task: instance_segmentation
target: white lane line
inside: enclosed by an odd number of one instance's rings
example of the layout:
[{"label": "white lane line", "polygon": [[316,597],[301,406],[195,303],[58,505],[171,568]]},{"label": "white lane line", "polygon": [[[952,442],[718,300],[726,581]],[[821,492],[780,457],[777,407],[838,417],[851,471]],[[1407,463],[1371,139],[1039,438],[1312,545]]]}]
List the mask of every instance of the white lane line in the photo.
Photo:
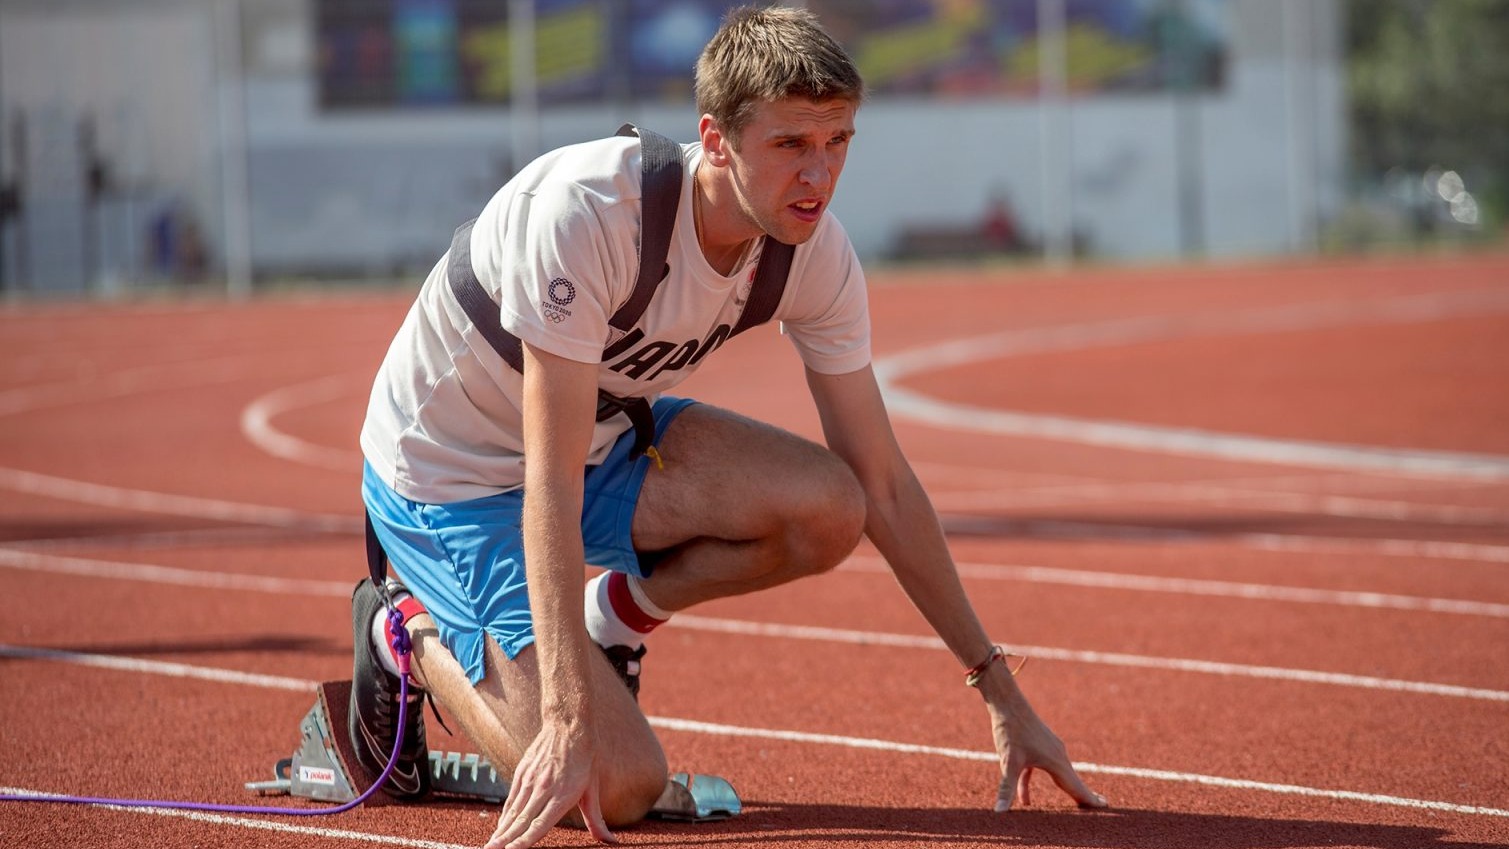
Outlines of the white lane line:
[{"label": "white lane line", "polygon": [[[1509,546],[1444,541],[1254,533],[1212,534],[1185,529],[1161,529],[1136,526],[1041,521],[1033,526],[1076,538],[1101,538],[1124,539],[1135,537],[1171,541],[1221,542],[1258,550],[1309,553],[1337,553],[1351,555],[1509,563]],[[1401,473],[1370,475],[1328,473],[1302,476],[1268,476],[1165,484],[1169,486],[1205,486],[1254,485],[1311,487],[1324,482],[1343,482],[1348,489],[1396,489],[1400,487],[1429,491],[1498,485],[1489,481],[1446,481]],[[1144,483],[1107,484],[1096,478],[1079,475],[1024,473],[932,462],[912,463],[913,467],[930,475],[999,485],[1003,477],[1009,480],[1038,480],[1037,484],[1024,483],[1012,489],[1012,493],[1054,492],[1089,487],[1139,489]],[[930,487],[935,506],[946,506],[952,494]],[[1018,530],[1033,531],[1018,524]],[[966,499],[970,492],[957,493]]]},{"label": "white lane line", "polygon": [[[256,830],[321,838],[350,840],[376,844],[424,849],[475,849],[475,845],[455,844],[339,829],[317,827],[272,820],[197,811],[146,807],[126,807],[115,805],[95,805],[90,807],[130,813],[180,818],[193,821]],[[27,788],[7,786],[0,788],[2,794],[56,796],[61,794]]]},{"label": "white lane line", "polygon": [[361,386],[351,374],[337,374],[275,390],[256,399],[244,408],[240,418],[240,430],[250,442],[273,456],[301,464],[344,472],[360,469],[362,460],[361,452],[318,445],[286,433],[272,424],[275,417],[290,410],[326,403],[352,394],[353,386]]},{"label": "white lane line", "polygon": [[1389,556],[1413,559],[1441,559],[1499,563],[1509,563],[1509,546],[1429,540],[1385,539],[1358,539],[1278,534],[1254,534],[1238,534],[1232,539],[1239,544],[1260,550],[1294,552],[1333,552],[1370,556]]},{"label": "white lane line", "polygon": [[[1343,790],[1326,789],[1231,778],[1202,774],[1078,762],[1074,762],[1075,769],[1084,773],[1123,776],[1152,780],[1322,798],[1463,814],[1509,817],[1509,810]],[[904,743],[879,739],[773,729],[754,728],[674,718],[651,717],[650,725],[668,730],[723,736],[765,739],[907,754],[927,755],[960,760],[996,763],[999,756],[992,752]]]},{"label": "white lane line", "polygon": [[[1314,797],[1473,815],[1509,817],[1509,811],[1486,807],[1341,790],[1306,787],[1175,771],[1076,762],[1075,767],[1085,772],[1132,777],[1165,782],[1191,783],[1209,786]],[[933,746],[894,741],[787,730],[744,727],[680,718],[653,716],[648,718],[652,725],[662,729],[719,736],[746,737],[863,749],[901,754],[918,754],[992,763],[997,759],[995,753]],[[316,682],[232,673],[227,678],[216,677],[229,671],[201,668],[199,674],[192,677],[258,686],[257,678],[279,681],[297,681],[301,688],[312,692]],[[131,671],[184,677],[180,664],[125,658],[108,658],[114,662],[131,665]],[[94,666],[91,656],[65,652],[50,652],[44,655],[25,655],[34,658]],[[0,645],[0,656],[12,656],[17,647]]]},{"label": "white lane line", "polygon": [[[0,467],[0,487],[62,500],[137,511],[329,533],[361,534],[362,522],[358,517],[312,513],[298,510],[107,485],[10,468]],[[1186,530],[1143,528],[1118,529],[1099,524],[1035,522],[1033,527],[1053,534],[1087,538],[1107,537],[1107,531],[1130,530],[1135,537],[1151,539],[1218,541],[1269,551],[1331,551],[1415,559],[1426,558],[1509,563],[1509,546],[1423,540],[1369,539],[1283,534],[1249,534],[1215,535]],[[1127,533],[1114,533],[1111,538],[1124,539]]]},{"label": "white lane line", "polygon": [[[1496,618],[1509,618],[1509,604],[1453,599],[1410,596],[1363,591],[1333,590],[1201,579],[1176,578],[1022,565],[957,562],[956,567],[961,577],[1098,588],[1269,601],[1482,616]],[[889,568],[881,558],[855,555],[839,567],[847,571],[890,574]]]},{"label": "white lane line", "polygon": [[[1019,650],[1041,658],[1071,662],[1154,669],[1200,674],[1282,680],[1491,701],[1509,701],[1509,692],[1488,689],[1307,670],[1036,646],[1015,646]],[[213,573],[144,564],[89,560],[0,549],[0,567],[182,585],[347,598],[351,591],[349,583],[277,578],[230,573]],[[722,633],[814,640],[853,644],[946,650],[939,638],[808,626],[761,623],[680,613],[669,622],[669,626]]]},{"label": "white lane line", "polygon": [[0,548],[0,567],[64,574],[174,585],[295,595],[345,597],[351,594],[356,578],[348,582],[327,581],[188,569],[150,564],[109,561],[39,553],[34,551]]},{"label": "white lane line", "polygon": [[125,672],[146,673],[171,677],[235,684],[263,688],[313,693],[317,682],[296,678],[241,672],[232,670],[162,661],[152,661],[125,657],[32,647],[0,644],[0,657],[52,661]]},{"label": "white lane line", "polygon": [[294,541],[313,541],[316,534],[283,528],[239,525],[219,525],[188,530],[148,531],[128,531],[104,534],[85,533],[77,536],[44,536],[7,540],[0,544],[7,548],[38,552],[85,549],[131,550],[244,547],[254,545],[276,545]]},{"label": "white lane line", "polygon": [[1210,485],[1146,483],[1142,484],[1097,484],[1038,490],[998,489],[993,491],[939,492],[931,497],[939,510],[994,509],[1021,507],[1076,506],[1088,503],[1163,502],[1184,503],[1192,501],[1211,507],[1229,507],[1396,522],[1414,522],[1502,529],[1509,526],[1509,511],[1489,508],[1434,504],[1314,493],[1275,492]]},{"label": "white lane line", "polygon": [[[1036,658],[1092,664],[1320,684],[1509,703],[1509,691],[1496,690],[1308,670],[1106,652],[1011,644],[1013,651]],[[708,617],[680,613],[666,623],[666,627],[748,636],[772,637],[871,646],[926,649],[946,651],[946,645],[937,637],[760,622]]]},{"label": "white lane line", "polygon": [[157,492],[100,484],[9,468],[0,468],[0,487],[36,495],[99,506],[230,522],[239,522],[323,532],[353,534],[362,532],[362,519],[350,516],[312,513],[300,510]]},{"label": "white lane line", "polygon": [[1051,352],[1129,345],[1171,339],[1281,332],[1367,324],[1411,323],[1509,310],[1509,294],[1496,290],[1389,298],[1372,303],[1314,303],[1275,308],[1183,316],[1153,316],[1065,326],[1014,330],[919,347],[875,360],[874,369],[893,414],[947,429],[1075,442],[1096,446],[1236,461],[1485,480],[1509,480],[1509,456],[1462,452],[1401,449],[1223,433],[1194,429],[1001,410],[943,401],[899,384],[909,376],[984,360]]},{"label": "white lane line", "polygon": [[1147,485],[1261,488],[1270,492],[1299,492],[1315,494],[1359,495],[1365,493],[1439,493],[1501,488],[1493,481],[1449,480],[1399,473],[1365,473],[1317,470],[1299,473],[1277,470],[1262,474],[1233,476],[1215,475],[1173,480],[1117,480],[1086,474],[1029,472],[1016,469],[920,460],[913,460],[910,465],[931,486],[965,486],[976,484],[985,489],[998,489],[1005,486],[1014,492],[1039,492],[1072,491],[1082,487],[1136,487]]},{"label": "white lane line", "polygon": [[1438,559],[1496,563],[1509,563],[1509,546],[1432,540],[1415,540],[1392,538],[1333,537],[1299,534],[1257,533],[1227,533],[1101,522],[1077,522],[1043,519],[1011,519],[954,514],[944,517],[954,530],[1003,534],[1031,538],[1119,542],[1193,543],[1227,545],[1258,550],[1310,553],[1336,553],[1374,557],[1385,556],[1412,559]]},{"label": "white lane line", "polygon": [[888,407],[895,414],[947,430],[968,430],[990,434],[1072,442],[1101,447],[1184,456],[1205,457],[1237,462],[1347,469],[1378,472],[1408,472],[1422,475],[1497,481],[1509,480],[1509,456],[1456,452],[1398,449],[1301,440],[1290,440],[1181,428],[1008,411],[939,401],[889,382],[883,387]]},{"label": "white lane line", "polygon": [[[1396,595],[1362,591],[1347,591],[1065,569],[1039,566],[956,562],[961,577],[1071,586],[1272,601],[1509,618],[1509,605],[1488,602]],[[351,592],[349,583],[189,569],[143,563],[112,561],[50,554],[32,550],[0,547],[0,568],[6,568],[177,585],[299,595],[323,595],[343,598]],[[889,574],[889,567],[879,558],[856,554],[839,566],[842,571]]]}]

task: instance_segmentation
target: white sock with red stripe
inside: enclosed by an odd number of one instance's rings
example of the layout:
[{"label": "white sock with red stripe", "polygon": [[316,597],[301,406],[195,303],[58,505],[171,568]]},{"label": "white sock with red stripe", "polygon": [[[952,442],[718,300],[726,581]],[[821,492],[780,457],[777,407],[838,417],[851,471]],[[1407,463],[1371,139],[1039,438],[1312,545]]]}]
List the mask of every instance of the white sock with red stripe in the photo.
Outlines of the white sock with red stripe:
[{"label": "white sock with red stripe", "polygon": [[587,583],[585,595],[585,616],[588,633],[596,643],[604,647],[619,645],[637,648],[643,644],[646,635],[670,618],[671,613],[660,609],[647,598],[638,578],[611,571],[599,575]]},{"label": "white sock with red stripe", "polygon": [[[396,651],[392,648],[392,639],[388,631],[388,611],[386,607],[379,607],[371,626],[371,634],[372,644],[376,649],[377,660],[383,669],[395,675],[400,674]],[[400,590],[393,595],[393,602],[403,615],[406,623],[426,611],[423,605],[406,590]]]}]

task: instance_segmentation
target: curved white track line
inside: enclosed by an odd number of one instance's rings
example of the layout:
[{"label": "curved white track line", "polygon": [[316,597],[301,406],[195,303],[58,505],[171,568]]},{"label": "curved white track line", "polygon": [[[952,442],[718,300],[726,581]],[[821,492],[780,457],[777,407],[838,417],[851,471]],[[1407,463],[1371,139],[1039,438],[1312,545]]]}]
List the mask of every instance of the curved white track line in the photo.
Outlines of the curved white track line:
[{"label": "curved white track line", "polygon": [[[1088,773],[1124,776],[1156,781],[1188,783],[1234,789],[1303,796],[1468,815],[1509,817],[1509,810],[1346,790],[1317,788],[1166,770],[1075,762],[1075,769]],[[900,754],[917,754],[995,764],[996,753],[874,739],[777,729],[745,727],[680,718],[648,716],[651,725],[665,730],[718,736],[769,739],[787,742],[838,746]],[[289,690],[291,683],[312,694],[316,686],[316,681],[250,675],[225,670],[156,661],[24,648],[0,644],[0,657],[19,657],[174,676]],[[267,684],[256,680],[262,677],[268,677]],[[13,792],[35,792],[9,788]]]},{"label": "curved white track line", "polygon": [[261,396],[245,407],[240,418],[240,425],[243,435],[256,446],[276,457],[311,466],[345,472],[361,469],[362,456],[359,452],[323,446],[295,437],[275,427],[271,422],[276,416],[294,409],[326,403],[351,394],[353,375],[339,374],[281,388]]},{"label": "curved white track line", "polygon": [[1204,457],[1239,462],[1350,469],[1365,472],[1401,472],[1442,477],[1500,481],[1509,479],[1509,456],[1380,448],[1218,433],[1191,429],[1010,412],[939,401],[890,383],[884,388],[889,409],[900,415],[945,429],[970,430],[992,434],[1075,442],[1087,445],[1186,456]]},{"label": "curved white track line", "polygon": [[1180,317],[1158,316],[1065,326],[1011,331],[923,346],[876,360],[874,367],[892,413],[941,428],[1074,442],[1096,446],[1249,462],[1488,480],[1509,480],[1509,456],[1456,452],[1400,449],[1271,438],[1182,428],[1009,411],[942,401],[899,385],[904,378],[948,367],[1030,354],[1129,345],[1169,339],[1280,332],[1366,324],[1413,323],[1509,310],[1509,292],[1488,291],[1390,298],[1370,304],[1318,303],[1236,313],[1227,312]]},{"label": "curved white track line", "polygon": [[[343,516],[323,515],[288,509],[106,485],[0,466],[0,488],[93,505],[155,513],[339,533],[359,532],[361,520]],[[70,382],[17,388],[0,393],[0,417],[142,393],[149,390],[175,391],[196,386],[226,383],[245,378],[248,356],[234,356],[178,363],[158,364],[134,368],[86,382]]]},{"label": "curved white track line", "polygon": [[[276,428],[272,417],[306,404],[320,403],[341,393],[336,384],[343,378],[334,375],[282,389],[256,399],[242,414],[242,430],[252,442],[273,455],[326,468],[348,470],[360,466],[361,453],[314,444]],[[1393,557],[1432,558],[1509,563],[1509,547],[1480,544],[1389,539],[1376,540],[1273,534],[1238,534],[1219,537],[1247,547],[1275,551],[1328,550]],[[1235,498],[1264,501],[1269,509],[1296,510],[1331,515],[1402,520],[1424,520],[1447,524],[1484,524],[1503,517],[1503,511],[1314,495],[1238,492]],[[1183,498],[1196,497],[1195,489],[1204,497],[1222,488],[1177,484],[1127,484],[1132,489],[1156,488]],[[976,493],[943,494],[934,498],[940,507],[978,506]],[[1208,536],[1193,532],[1146,529],[1148,536],[1185,539],[1202,539]],[[1395,468],[1388,473],[1418,478],[1420,474]],[[1085,480],[1079,476],[1049,475],[1052,480]],[[935,469],[955,469],[947,464],[916,464]],[[1066,533],[1074,530],[1065,524]]]}]

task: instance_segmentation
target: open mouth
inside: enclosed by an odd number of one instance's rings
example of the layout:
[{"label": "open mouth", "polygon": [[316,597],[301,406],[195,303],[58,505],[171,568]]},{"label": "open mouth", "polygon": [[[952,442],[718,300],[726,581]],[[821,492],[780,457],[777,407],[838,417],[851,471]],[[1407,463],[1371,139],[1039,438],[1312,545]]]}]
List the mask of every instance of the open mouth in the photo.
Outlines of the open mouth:
[{"label": "open mouth", "polygon": [[793,203],[789,207],[796,215],[800,219],[804,221],[816,221],[819,217],[822,211],[823,205],[820,201],[812,200],[804,200]]}]

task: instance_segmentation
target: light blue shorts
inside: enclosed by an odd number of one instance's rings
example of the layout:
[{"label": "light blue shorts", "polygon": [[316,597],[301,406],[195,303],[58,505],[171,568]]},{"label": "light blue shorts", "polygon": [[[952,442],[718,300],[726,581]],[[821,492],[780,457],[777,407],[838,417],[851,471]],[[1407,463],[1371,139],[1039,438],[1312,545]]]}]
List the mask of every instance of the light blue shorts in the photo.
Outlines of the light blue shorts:
[{"label": "light blue shorts", "polygon": [[[455,503],[427,504],[410,501],[397,494],[366,464],[363,477],[363,499],[377,535],[395,571],[436,622],[440,638],[476,685],[485,677],[484,636],[491,636],[511,659],[535,640],[527,591],[521,524],[523,489]],[[632,546],[632,521],[644,478],[654,460],[644,456],[630,458],[634,434],[632,429],[621,436],[601,465],[586,468],[582,532],[588,564],[647,578],[654,561],[642,559]],[[657,446],[670,422],[695,400],[663,397],[653,405]]]}]

